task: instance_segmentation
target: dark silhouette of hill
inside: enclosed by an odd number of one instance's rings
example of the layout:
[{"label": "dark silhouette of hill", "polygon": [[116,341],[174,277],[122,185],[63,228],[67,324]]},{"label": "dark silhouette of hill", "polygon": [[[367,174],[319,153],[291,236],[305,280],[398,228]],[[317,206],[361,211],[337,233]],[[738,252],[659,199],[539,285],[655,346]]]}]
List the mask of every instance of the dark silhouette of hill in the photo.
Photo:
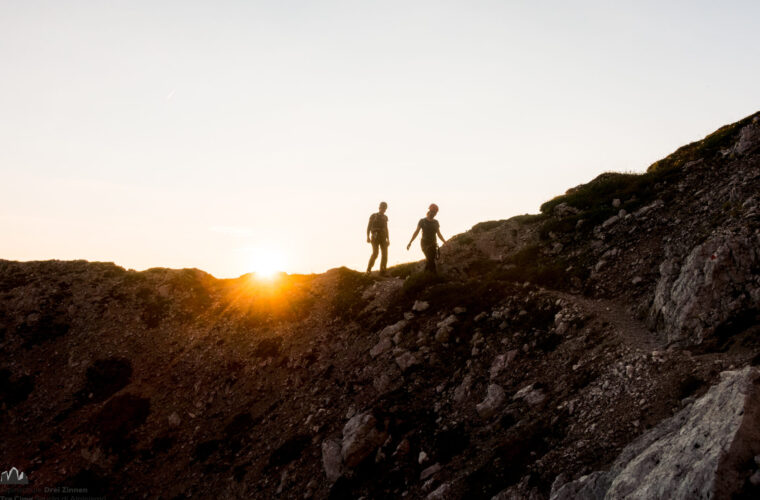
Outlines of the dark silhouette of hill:
[{"label": "dark silhouette of hill", "polygon": [[715,498],[755,498],[760,484],[760,417],[757,365],[760,358],[760,112],[678,150],[640,174],[606,173],[543,204],[540,213],[478,224],[441,247],[441,276],[420,274],[421,262],[390,268],[391,279],[377,279],[342,267],[319,275],[285,275],[275,282],[258,282],[250,276],[222,281],[196,269],[128,271],[113,264],[80,261],[0,262],[0,424],[4,431],[0,455],[28,476],[31,486],[75,486],[116,497],[313,498],[618,498],[686,498],[696,490]]}]

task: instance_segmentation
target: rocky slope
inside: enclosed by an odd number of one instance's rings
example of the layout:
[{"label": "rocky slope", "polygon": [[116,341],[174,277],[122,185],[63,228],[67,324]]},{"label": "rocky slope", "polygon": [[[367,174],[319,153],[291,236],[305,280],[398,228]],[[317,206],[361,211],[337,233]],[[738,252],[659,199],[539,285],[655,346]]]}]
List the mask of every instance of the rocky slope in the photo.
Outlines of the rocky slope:
[{"label": "rocky slope", "polygon": [[[0,410],[2,468],[24,471],[31,484],[14,488],[71,487],[115,498],[500,498],[756,498],[760,492],[760,408],[758,404],[760,335],[760,112],[681,149],[652,166],[645,175],[607,173],[542,205],[540,214],[478,224],[441,247],[441,277],[422,275],[418,263],[395,267],[389,280],[369,277],[343,268],[312,276],[286,276],[269,283],[249,276],[220,281],[201,271],[157,269],[137,273],[104,262],[0,262]],[[3,495],[15,487],[0,486]]]}]

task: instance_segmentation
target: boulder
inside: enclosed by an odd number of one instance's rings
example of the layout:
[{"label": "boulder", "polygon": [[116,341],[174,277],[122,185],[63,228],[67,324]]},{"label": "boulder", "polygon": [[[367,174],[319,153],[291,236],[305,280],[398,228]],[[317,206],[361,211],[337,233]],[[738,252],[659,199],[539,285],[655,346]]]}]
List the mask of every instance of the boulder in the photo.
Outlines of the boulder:
[{"label": "boulder", "polygon": [[405,351],[395,358],[396,363],[403,373],[405,372],[413,366],[419,364],[418,360],[410,351]]},{"label": "boulder", "polygon": [[454,329],[449,326],[444,326],[437,329],[435,336],[435,340],[441,343],[447,343],[450,339],[450,335]]},{"label": "boulder", "polygon": [[341,444],[336,440],[329,439],[322,442],[322,460],[324,471],[329,482],[334,482],[341,477],[343,470],[341,450]]},{"label": "boulder", "polygon": [[390,338],[403,329],[407,324],[407,320],[401,320],[392,325],[386,326],[380,333],[381,338]]},{"label": "boulder", "polygon": [[532,384],[522,388],[518,392],[513,395],[513,400],[522,400],[532,406],[537,405],[541,403],[546,399],[546,395],[540,388],[536,388],[534,384]]},{"label": "boulder", "polygon": [[685,407],[673,417],[665,420],[627,446],[607,471],[599,471],[562,485],[551,493],[551,500],[580,499],[645,499],[730,498],[740,489],[747,479],[742,471],[760,451],[760,369],[752,366],[744,369],[722,373],[720,382],[711,388],[704,396]]},{"label": "boulder", "polygon": [[760,237],[741,233],[724,232],[719,230],[708,240],[693,249],[680,267],[676,258],[668,258],[660,266],[660,275],[649,317],[650,326],[666,334],[668,341],[686,346],[700,344],[715,332],[720,325],[744,311],[760,308],[760,294],[754,280],[754,270],[760,263],[759,253]]},{"label": "boulder", "polygon": [[453,398],[455,402],[460,403],[466,399],[469,395],[473,382],[473,376],[469,373],[464,376],[462,381],[460,385],[454,390]]},{"label": "boulder", "polygon": [[394,457],[403,457],[408,455],[411,449],[410,443],[408,439],[404,438],[399,443],[392,455]]},{"label": "boulder", "polygon": [[377,391],[378,393],[383,394],[394,391],[403,385],[403,380],[401,371],[395,365],[391,365],[378,376],[373,378],[373,386]]},{"label": "boulder", "polygon": [[169,415],[168,420],[168,422],[171,427],[176,427],[180,425],[181,421],[181,419],[177,413],[178,412],[173,412]]},{"label": "boulder", "polygon": [[545,499],[545,495],[540,492],[537,488],[529,486],[530,476],[526,476],[518,484],[508,488],[491,497],[491,500],[541,500]]},{"label": "boulder", "polygon": [[580,210],[567,204],[563,202],[558,204],[554,207],[552,211],[555,216],[562,218],[579,214]]},{"label": "boulder", "polygon": [[507,356],[506,354],[501,354],[496,356],[489,370],[490,380],[497,378],[501,373],[508,365]]},{"label": "boulder", "polygon": [[374,452],[383,443],[387,437],[387,433],[378,428],[378,423],[375,417],[369,412],[363,412],[352,417],[345,425],[343,431],[343,438],[341,448],[341,454],[343,463],[346,467],[353,468]]},{"label": "boulder", "polygon": [[431,493],[427,495],[426,500],[448,500],[453,498],[452,493],[452,487],[450,483],[444,483]]},{"label": "boulder", "polygon": [[441,470],[442,466],[438,463],[436,463],[426,468],[422,471],[420,476],[420,480],[425,480],[432,476]]},{"label": "boulder", "polygon": [[605,472],[598,471],[581,477],[577,480],[566,483],[559,487],[555,492],[554,488],[551,493],[550,500],[600,500],[604,499],[609,486],[607,476]]},{"label": "boulder", "polygon": [[731,149],[731,152],[741,155],[747,154],[748,153],[760,145],[760,124],[757,117],[751,121],[753,122],[741,128],[738,140]]},{"label": "boulder", "polygon": [[658,199],[654,202],[639,209],[633,214],[636,217],[645,216],[648,212],[664,207],[665,204],[663,200]]},{"label": "boulder", "polygon": [[392,347],[392,343],[390,338],[385,337],[370,350],[370,357],[374,358],[389,351]]},{"label": "boulder", "polygon": [[487,389],[487,394],[485,399],[480,404],[476,405],[476,409],[481,418],[487,419],[495,415],[506,399],[504,391],[502,387],[496,384],[490,384]]},{"label": "boulder", "polygon": [[601,225],[603,229],[604,229],[614,224],[619,221],[620,217],[616,215],[605,220]]},{"label": "boulder", "polygon": [[437,327],[440,328],[452,325],[458,321],[456,315],[452,314],[447,317],[441,321],[437,323]]},{"label": "boulder", "polygon": [[422,312],[428,309],[429,307],[429,303],[425,301],[422,301],[416,300],[413,305],[412,310],[416,312]]}]

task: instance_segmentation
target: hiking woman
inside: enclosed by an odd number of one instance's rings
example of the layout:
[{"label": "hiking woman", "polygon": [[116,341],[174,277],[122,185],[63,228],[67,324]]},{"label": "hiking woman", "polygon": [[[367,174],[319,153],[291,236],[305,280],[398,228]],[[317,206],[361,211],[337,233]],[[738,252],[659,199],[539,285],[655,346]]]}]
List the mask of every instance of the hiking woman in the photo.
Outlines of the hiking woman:
[{"label": "hiking woman", "polygon": [[412,236],[407,248],[408,251],[412,243],[421,230],[422,232],[421,243],[421,247],[426,258],[426,263],[425,270],[433,273],[437,273],[435,260],[437,259],[438,248],[436,236],[444,243],[446,242],[439,229],[439,223],[435,218],[438,211],[438,206],[433,203],[429,207],[426,217],[420,220],[415,231]]}]

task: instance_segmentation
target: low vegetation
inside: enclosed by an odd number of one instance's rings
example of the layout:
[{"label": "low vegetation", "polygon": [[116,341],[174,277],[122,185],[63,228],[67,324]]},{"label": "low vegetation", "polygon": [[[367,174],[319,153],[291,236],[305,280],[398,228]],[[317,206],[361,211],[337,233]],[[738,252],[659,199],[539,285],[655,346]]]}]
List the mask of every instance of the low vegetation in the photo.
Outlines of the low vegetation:
[{"label": "low vegetation", "polygon": [[[734,124],[725,126],[701,140],[682,147],[667,157],[652,164],[645,173],[628,173],[606,172],[587,183],[568,190],[564,195],[558,196],[542,204],[540,208],[542,216],[552,215],[555,207],[564,203],[580,211],[578,214],[569,214],[563,217],[555,217],[545,222],[540,232],[541,237],[545,239],[552,233],[565,233],[573,231],[587,232],[622,209],[630,212],[662,195],[662,188],[681,175],[683,166],[699,159],[710,161],[735,142],[740,130],[760,114],[756,113]],[[613,207],[612,202],[615,198],[621,200],[620,207]]]},{"label": "low vegetation", "polygon": [[505,259],[503,267],[494,272],[495,279],[519,282],[528,282],[538,285],[558,289],[572,288],[585,279],[587,273],[584,269],[577,266],[572,266],[566,259],[544,254],[540,245],[531,245],[523,248]]},{"label": "low vegetation", "polygon": [[701,140],[691,143],[680,148],[667,157],[654,163],[647,169],[647,173],[662,173],[680,168],[689,162],[701,159],[710,160],[727,148],[737,139],[737,135],[743,127],[751,123],[760,113],[755,113],[735,123],[724,126]]},{"label": "low vegetation", "polygon": [[342,267],[337,270],[338,274],[338,280],[335,294],[332,301],[332,310],[335,315],[341,318],[356,316],[363,306],[362,297],[362,290],[372,283],[373,279],[367,274],[351,270],[345,267]]}]

